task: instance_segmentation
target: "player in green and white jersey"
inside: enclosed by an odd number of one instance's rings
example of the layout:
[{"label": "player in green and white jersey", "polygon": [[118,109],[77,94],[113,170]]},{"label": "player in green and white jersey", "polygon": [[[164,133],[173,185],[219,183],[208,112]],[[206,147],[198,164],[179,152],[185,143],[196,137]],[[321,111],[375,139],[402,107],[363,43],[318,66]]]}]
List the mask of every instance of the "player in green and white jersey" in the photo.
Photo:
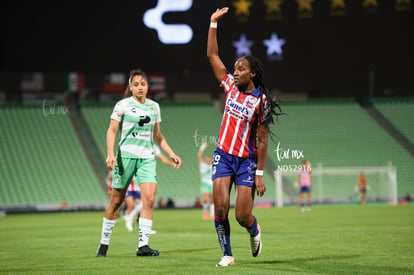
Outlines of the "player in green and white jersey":
[{"label": "player in green and white jersey", "polygon": [[[120,207],[123,203],[128,186],[134,176],[136,182],[139,186],[143,205],[139,220],[139,238],[136,256],[158,256],[160,251],[151,249],[148,245],[150,235],[152,228],[153,211],[157,187],[156,172],[156,163],[154,151],[154,139],[175,164],[176,169],[181,166],[181,160],[169,146],[160,129],[161,116],[158,102],[146,98],[148,91],[148,77],[141,69],[131,70],[127,91],[132,95],[117,102],[113,110],[109,127],[107,133],[107,153],[106,166],[113,171],[112,193],[110,201],[106,209],[103,221],[100,244],[96,256],[106,256],[110,239]],[[120,126],[122,126],[118,152],[115,157],[114,151],[116,135]]]},{"label": "player in green and white jersey", "polygon": [[212,156],[208,153],[203,159],[203,153],[209,144],[203,143],[200,147],[198,153],[198,159],[200,175],[201,183],[202,204],[203,212],[203,219],[206,220],[208,219],[213,220],[214,218],[214,211],[213,192],[212,169]]}]

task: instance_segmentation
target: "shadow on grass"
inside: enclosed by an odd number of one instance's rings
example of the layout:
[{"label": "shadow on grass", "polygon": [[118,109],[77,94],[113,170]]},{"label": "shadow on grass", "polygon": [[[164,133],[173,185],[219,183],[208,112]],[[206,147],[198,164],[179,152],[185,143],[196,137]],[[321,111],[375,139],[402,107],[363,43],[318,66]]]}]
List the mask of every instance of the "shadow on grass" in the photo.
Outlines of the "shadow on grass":
[{"label": "shadow on grass", "polygon": [[360,255],[326,255],[328,256],[309,257],[295,258],[283,260],[274,260],[256,261],[253,263],[258,264],[280,264],[299,263],[307,262],[320,261],[334,259],[344,259],[357,258],[362,256]]},{"label": "shadow on grass", "polygon": [[174,253],[191,253],[200,252],[211,251],[215,251],[218,249],[216,248],[206,248],[190,249],[186,249],[182,248],[184,249],[168,250],[163,250],[163,253],[167,254]]}]

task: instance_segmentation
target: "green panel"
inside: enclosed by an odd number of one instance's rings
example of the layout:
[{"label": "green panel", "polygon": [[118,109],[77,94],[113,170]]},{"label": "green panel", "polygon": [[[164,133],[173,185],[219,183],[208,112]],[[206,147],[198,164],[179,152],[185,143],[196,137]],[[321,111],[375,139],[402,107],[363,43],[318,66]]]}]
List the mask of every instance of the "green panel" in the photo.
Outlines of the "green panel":
[{"label": "green panel", "polygon": [[71,203],[85,203],[106,201],[106,197],[89,163],[73,128],[68,114],[62,113],[45,114],[40,106],[7,106],[0,109],[0,141],[0,150],[2,154],[0,167],[1,181],[1,188],[0,205],[18,205],[51,204],[66,202]]}]

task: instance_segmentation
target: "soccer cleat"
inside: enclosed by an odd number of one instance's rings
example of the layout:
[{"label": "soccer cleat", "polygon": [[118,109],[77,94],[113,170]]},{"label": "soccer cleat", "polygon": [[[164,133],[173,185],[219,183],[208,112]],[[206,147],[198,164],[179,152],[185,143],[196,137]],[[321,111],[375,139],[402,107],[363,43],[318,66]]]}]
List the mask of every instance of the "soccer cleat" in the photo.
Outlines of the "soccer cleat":
[{"label": "soccer cleat", "polygon": [[260,253],[262,248],[261,233],[261,228],[259,224],[257,224],[257,226],[259,233],[255,236],[250,238],[250,243],[252,255],[253,257],[257,257]]},{"label": "soccer cleat", "polygon": [[136,255],[139,256],[159,256],[160,252],[158,250],[154,250],[149,247],[148,244],[137,249]]},{"label": "soccer cleat", "polygon": [[226,267],[234,265],[235,261],[233,256],[223,256],[220,261],[220,262],[216,264],[216,267]]},{"label": "soccer cleat", "polygon": [[108,245],[102,244],[100,244],[96,253],[96,257],[106,257],[107,252],[108,248]]}]

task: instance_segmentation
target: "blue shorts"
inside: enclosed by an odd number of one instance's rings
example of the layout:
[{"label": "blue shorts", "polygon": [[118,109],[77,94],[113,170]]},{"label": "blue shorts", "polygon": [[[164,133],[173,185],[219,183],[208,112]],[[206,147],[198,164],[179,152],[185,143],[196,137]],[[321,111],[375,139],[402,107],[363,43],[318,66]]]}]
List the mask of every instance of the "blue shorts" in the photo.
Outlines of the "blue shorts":
[{"label": "blue shorts", "polygon": [[300,189],[301,194],[302,193],[307,192],[311,192],[311,186],[301,186]]},{"label": "blue shorts", "polygon": [[212,169],[212,178],[213,182],[216,178],[231,176],[234,183],[240,185],[251,187],[255,186],[254,185],[255,175],[257,164],[257,158],[241,158],[227,153],[218,148],[214,152],[213,158]]},{"label": "blue shorts", "polygon": [[141,193],[138,191],[127,191],[126,196],[124,197],[128,197],[132,196],[135,199],[141,199]]}]

